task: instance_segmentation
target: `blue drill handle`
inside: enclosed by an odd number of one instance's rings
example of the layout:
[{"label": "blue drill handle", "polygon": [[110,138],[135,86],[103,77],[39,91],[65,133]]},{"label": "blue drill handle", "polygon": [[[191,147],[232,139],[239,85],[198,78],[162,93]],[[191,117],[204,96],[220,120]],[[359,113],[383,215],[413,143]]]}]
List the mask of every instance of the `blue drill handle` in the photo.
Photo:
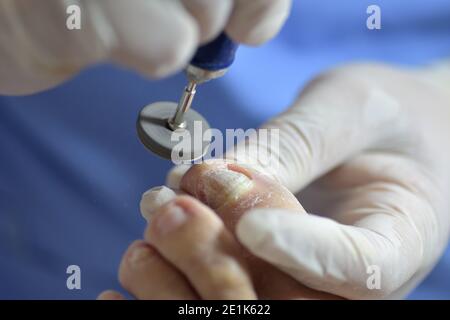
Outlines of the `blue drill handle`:
[{"label": "blue drill handle", "polygon": [[227,68],[233,63],[238,46],[238,45],[231,40],[224,32],[215,39],[215,40],[200,47],[191,62],[191,65],[205,70],[214,71]]}]

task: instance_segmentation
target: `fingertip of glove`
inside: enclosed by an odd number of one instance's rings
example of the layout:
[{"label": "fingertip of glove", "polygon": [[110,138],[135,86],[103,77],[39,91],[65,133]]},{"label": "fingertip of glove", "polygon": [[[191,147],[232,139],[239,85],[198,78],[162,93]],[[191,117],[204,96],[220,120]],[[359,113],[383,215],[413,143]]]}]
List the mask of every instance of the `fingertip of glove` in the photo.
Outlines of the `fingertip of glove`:
[{"label": "fingertip of glove", "polygon": [[[183,68],[194,54],[199,42],[199,31],[195,19],[188,14],[180,3],[172,1],[146,1],[140,0],[133,6],[117,1],[112,5],[105,5],[104,9],[114,28],[115,35],[117,40],[111,54],[112,60],[138,71],[153,78],[158,78],[170,75]],[[123,15],[133,17],[133,21],[123,19]]]},{"label": "fingertip of glove", "polygon": [[249,211],[242,216],[236,227],[236,233],[239,240],[246,246],[253,251],[262,248],[267,250],[267,244],[270,240],[271,243],[275,242],[274,237],[279,235],[279,232],[274,232],[280,225],[280,219],[284,218],[286,213],[290,215],[293,213],[282,209],[277,209],[257,208]]},{"label": "fingertip of glove", "polygon": [[230,37],[237,42],[253,46],[257,46],[262,44],[273,38],[281,29],[289,15],[291,4],[291,0],[267,1],[259,1],[238,3],[236,6],[226,30]]}]

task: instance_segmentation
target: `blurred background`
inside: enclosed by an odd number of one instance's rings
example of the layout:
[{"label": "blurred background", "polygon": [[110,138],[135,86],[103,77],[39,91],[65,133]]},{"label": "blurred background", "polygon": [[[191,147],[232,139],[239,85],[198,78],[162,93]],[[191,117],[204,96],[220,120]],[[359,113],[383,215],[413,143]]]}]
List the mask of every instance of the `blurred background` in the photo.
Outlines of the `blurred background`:
[{"label": "blurred background", "polygon": [[[151,81],[131,72],[109,65],[99,65],[83,72],[60,87],[35,95],[23,97],[0,97],[0,298],[7,299],[93,299],[101,291],[108,288],[120,289],[116,275],[121,256],[131,241],[141,236],[146,224],[139,212],[140,195],[150,187],[164,183],[165,175],[172,164],[151,154],[140,144],[135,131],[135,123],[138,112],[145,105],[158,100],[178,100],[186,79],[181,73],[165,80]],[[359,0],[296,0],[287,25],[277,38],[261,48],[240,47],[236,61],[225,78],[202,85],[193,107],[202,113],[214,128],[248,128],[257,126],[289,105],[307,81],[324,69],[347,62],[371,60],[417,67],[439,59],[450,58],[450,0]],[[448,248],[439,264],[423,283],[410,295],[411,299],[450,299],[450,252]],[[366,8],[372,4],[380,5],[382,14],[382,30],[366,29]],[[66,267],[73,264],[81,266],[81,290],[68,290],[66,286]]]}]

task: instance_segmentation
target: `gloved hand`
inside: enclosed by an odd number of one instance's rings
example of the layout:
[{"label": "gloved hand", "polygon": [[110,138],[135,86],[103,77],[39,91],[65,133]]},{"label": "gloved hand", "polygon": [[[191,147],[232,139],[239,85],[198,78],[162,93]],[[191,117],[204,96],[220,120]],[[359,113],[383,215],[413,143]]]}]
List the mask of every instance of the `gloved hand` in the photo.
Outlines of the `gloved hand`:
[{"label": "gloved hand", "polygon": [[[417,71],[394,69],[379,65],[351,65],[327,72],[310,83],[290,109],[268,123],[262,128],[280,128],[280,148],[271,152],[279,152],[280,166],[265,166],[258,161],[258,154],[248,154],[247,150],[258,150],[240,145],[234,154],[227,154],[228,158],[242,161],[275,178],[291,191],[299,194],[300,202],[311,215],[293,214],[289,210],[264,208],[250,210],[237,222],[236,231],[239,241],[255,255],[278,267],[308,287],[351,299],[374,298],[401,298],[414,288],[434,266],[447,244],[450,222],[450,66]],[[179,167],[169,175],[169,186],[176,187]],[[214,191],[201,197],[214,202],[222,193]],[[267,145],[258,145],[260,153]],[[188,187],[187,192],[196,195]]]},{"label": "gloved hand", "polygon": [[[220,0],[216,1],[204,0],[133,0],[132,2],[120,0],[74,0],[70,1],[56,0],[37,1],[21,0],[5,0],[0,2],[0,94],[24,94],[39,91],[56,85],[73,75],[88,65],[107,60],[112,60],[151,76],[158,77],[165,76],[182,68],[186,65],[200,44],[213,39],[224,29],[237,42],[253,45],[261,44],[271,38],[277,33],[288,16],[291,0]],[[81,30],[67,30],[66,25],[67,15],[66,10],[69,4],[78,4],[81,9]]]}]

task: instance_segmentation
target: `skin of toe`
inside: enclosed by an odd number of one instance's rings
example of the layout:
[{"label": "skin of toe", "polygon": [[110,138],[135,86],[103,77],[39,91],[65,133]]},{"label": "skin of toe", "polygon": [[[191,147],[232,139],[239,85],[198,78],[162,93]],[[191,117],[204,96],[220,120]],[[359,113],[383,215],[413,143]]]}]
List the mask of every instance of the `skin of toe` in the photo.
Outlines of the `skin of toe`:
[{"label": "skin of toe", "polygon": [[183,275],[160,255],[158,251],[145,241],[139,240],[131,244],[124,255],[119,270],[119,281],[124,288],[137,298],[142,299],[180,299],[187,300],[196,299],[197,296]]},{"label": "skin of toe", "polygon": [[[191,285],[195,288],[200,296],[205,299],[252,299],[256,297],[246,264],[240,252],[240,247],[230,232],[224,225],[221,219],[209,208],[196,199],[190,196],[183,195],[177,197],[157,210],[151,223],[147,228],[144,237],[150,243],[169,261],[190,280]],[[178,223],[170,215],[181,216],[180,209],[183,213],[184,218],[178,218]],[[172,223],[172,228],[166,225]]]},{"label": "skin of toe", "polygon": [[125,300],[125,297],[119,293],[115,291],[111,290],[107,290],[103,292],[97,297],[97,300]]}]

